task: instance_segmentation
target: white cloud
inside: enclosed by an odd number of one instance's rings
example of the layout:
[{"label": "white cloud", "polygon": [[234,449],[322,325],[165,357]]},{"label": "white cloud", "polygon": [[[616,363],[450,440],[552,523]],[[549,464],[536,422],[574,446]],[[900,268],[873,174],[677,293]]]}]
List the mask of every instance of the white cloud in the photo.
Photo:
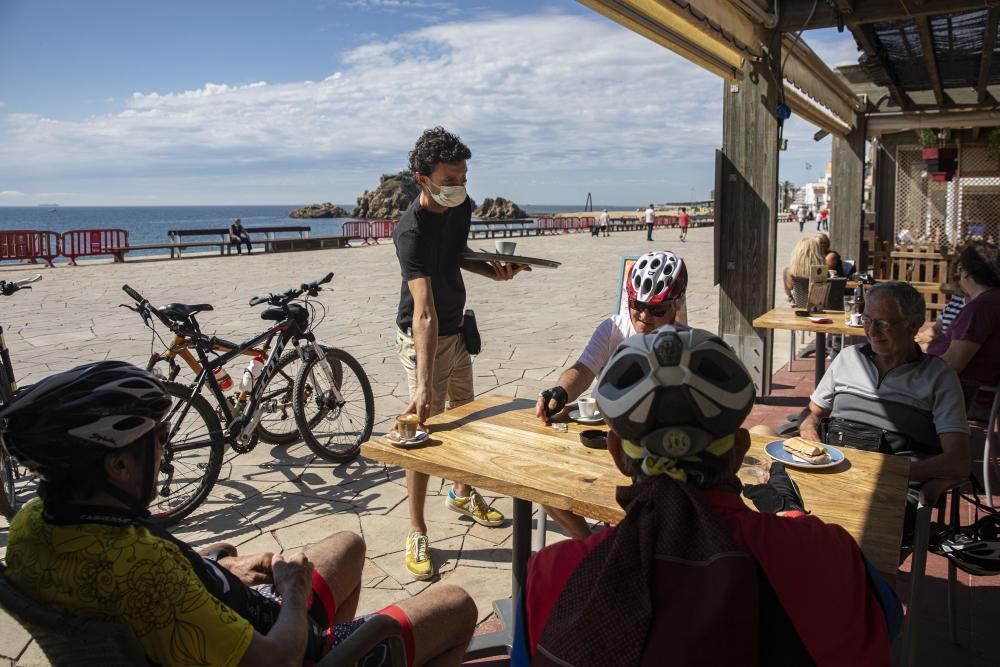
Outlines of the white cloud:
[{"label": "white cloud", "polygon": [[373,186],[379,173],[405,168],[407,153],[422,129],[441,124],[459,133],[474,151],[471,176],[474,196],[510,195],[526,202],[552,203],[582,200],[589,188],[602,192],[601,200],[624,204],[635,199],[686,197],[694,187],[704,197],[711,186],[713,153],[721,138],[722,82],[717,77],[600,17],[549,14],[440,24],[359,47],[343,55],[341,68],[320,81],[251,84],[209,83],[197,90],[135,92],[117,113],[68,122],[32,114],[8,114],[0,119],[0,182],[31,175],[39,187],[85,190],[79,179],[139,195],[176,190],[178,183],[211,183],[216,201],[246,201],[248,182],[295,182],[289,189],[254,189],[252,202],[296,201],[310,192],[325,200],[352,201],[363,187]]},{"label": "white cloud", "polygon": [[25,197],[25,193],[19,191],[13,190],[0,190],[0,202],[7,201],[16,201],[21,200]]}]

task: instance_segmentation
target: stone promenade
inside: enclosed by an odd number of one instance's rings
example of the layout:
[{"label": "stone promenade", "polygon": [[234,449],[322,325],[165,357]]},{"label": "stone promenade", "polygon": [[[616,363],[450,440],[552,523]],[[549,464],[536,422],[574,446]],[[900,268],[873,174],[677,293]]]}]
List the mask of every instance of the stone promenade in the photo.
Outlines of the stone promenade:
[{"label": "stone promenade", "polygon": [[[204,330],[232,340],[242,340],[263,328],[258,309],[246,306],[250,296],[286,289],[334,271],[336,275],[319,299],[329,310],[316,332],[323,343],[344,348],[360,360],[371,381],[376,399],[376,434],[384,433],[408,403],[407,386],[396,356],[394,326],[400,281],[392,243],[380,246],[296,253],[225,257],[209,256],[176,260],[133,260],[121,265],[102,260],[51,269],[20,266],[0,266],[0,279],[16,280],[40,271],[45,278],[32,289],[3,300],[0,319],[22,385],[90,360],[121,359],[143,365],[152,348],[161,349],[137,316],[117,305],[130,301],[120,288],[126,282],[155,303],[213,303],[215,311],[199,317]],[[174,532],[196,546],[224,540],[236,544],[243,554],[257,551],[296,552],[336,530],[352,530],[363,535],[368,547],[359,612],[369,612],[443,581],[463,586],[474,596],[483,621],[492,614],[491,600],[510,596],[510,526],[488,529],[444,509],[448,484],[432,477],[427,507],[429,534],[439,577],[433,582],[413,582],[403,568],[403,545],[409,527],[403,471],[362,459],[341,467],[315,459],[304,444],[278,448],[262,444],[248,455],[229,454],[212,496]],[[578,357],[596,325],[614,310],[622,256],[668,247],[684,257],[689,268],[688,315],[690,324],[715,331],[718,323],[718,288],[712,285],[712,228],[691,229],[687,243],[678,242],[678,230],[657,230],[651,244],[643,232],[623,232],[595,239],[588,234],[517,238],[517,253],[561,261],[560,269],[535,269],[503,284],[466,273],[469,307],[476,309],[484,350],[474,361],[476,392],[532,399]],[[0,665],[48,664],[26,632],[0,610]],[[799,234],[795,225],[778,225],[778,267],[783,266]],[[787,334],[775,336],[775,367],[788,359]],[[512,501],[484,492],[510,518]],[[493,240],[471,240],[472,249],[493,248]],[[0,521],[0,554],[6,547],[6,524]],[[228,370],[238,378],[243,369],[235,365]],[[563,538],[550,529],[550,540]]]}]

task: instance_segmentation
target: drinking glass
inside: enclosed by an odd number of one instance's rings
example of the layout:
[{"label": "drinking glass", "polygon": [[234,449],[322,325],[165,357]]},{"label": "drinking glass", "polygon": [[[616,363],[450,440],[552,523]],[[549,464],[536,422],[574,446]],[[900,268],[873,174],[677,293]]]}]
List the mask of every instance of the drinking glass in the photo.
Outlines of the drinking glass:
[{"label": "drinking glass", "polygon": [[844,295],[843,306],[845,320],[845,324],[850,325],[852,320],[856,304],[856,296],[852,294],[850,295]]},{"label": "drinking glass", "polygon": [[746,455],[743,460],[740,468],[738,472],[738,476],[743,483],[749,485],[766,483],[768,476],[768,470],[764,461],[753,455]]}]

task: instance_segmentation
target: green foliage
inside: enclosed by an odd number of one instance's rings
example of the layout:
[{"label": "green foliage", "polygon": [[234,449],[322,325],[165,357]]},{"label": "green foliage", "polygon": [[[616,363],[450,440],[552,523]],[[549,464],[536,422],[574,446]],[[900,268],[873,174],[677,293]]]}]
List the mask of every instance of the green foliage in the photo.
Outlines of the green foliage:
[{"label": "green foliage", "polygon": [[932,129],[922,129],[917,132],[918,139],[923,147],[928,148],[934,148],[938,147],[938,139],[937,132]]}]

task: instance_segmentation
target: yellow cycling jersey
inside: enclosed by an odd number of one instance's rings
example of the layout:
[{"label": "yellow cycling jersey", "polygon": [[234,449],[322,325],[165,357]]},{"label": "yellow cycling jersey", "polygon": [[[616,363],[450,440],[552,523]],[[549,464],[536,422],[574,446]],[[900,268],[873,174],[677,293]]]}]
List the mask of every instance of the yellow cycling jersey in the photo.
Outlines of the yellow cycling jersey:
[{"label": "yellow cycling jersey", "polygon": [[177,545],[156,536],[140,524],[110,525],[84,522],[67,525],[50,523],[43,516],[43,502],[36,498],[21,508],[10,524],[6,557],[8,579],[21,593],[45,605],[130,626],[151,662],[164,666],[211,665],[230,666],[240,663],[254,634],[252,625],[209,592]]}]

